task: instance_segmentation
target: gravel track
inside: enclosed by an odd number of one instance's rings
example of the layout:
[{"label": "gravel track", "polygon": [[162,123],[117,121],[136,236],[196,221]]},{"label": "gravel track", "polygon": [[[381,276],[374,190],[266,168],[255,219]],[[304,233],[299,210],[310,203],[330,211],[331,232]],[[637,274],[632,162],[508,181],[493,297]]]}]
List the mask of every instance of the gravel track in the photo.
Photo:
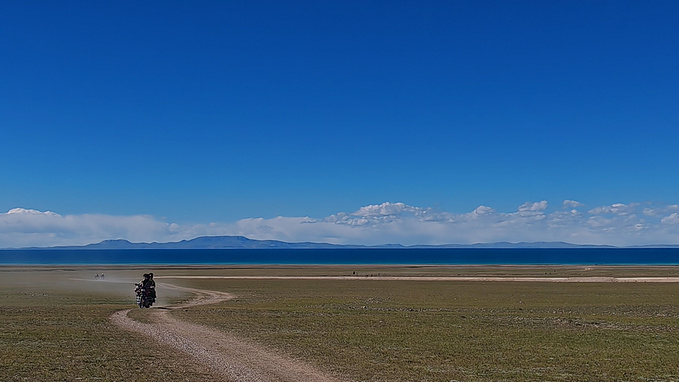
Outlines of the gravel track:
[{"label": "gravel track", "polygon": [[133,331],[151,337],[163,345],[182,351],[210,369],[218,377],[228,381],[334,381],[337,380],[304,363],[276,353],[272,350],[255,343],[212,328],[179,320],[168,314],[174,309],[184,309],[199,305],[213,304],[232,299],[233,295],[221,292],[179,287],[163,283],[162,288],[184,290],[195,294],[195,298],[184,304],[161,308],[151,308],[149,312],[152,324],[138,322],[128,317],[129,310],[118,311],[110,317],[111,321],[123,329]]}]

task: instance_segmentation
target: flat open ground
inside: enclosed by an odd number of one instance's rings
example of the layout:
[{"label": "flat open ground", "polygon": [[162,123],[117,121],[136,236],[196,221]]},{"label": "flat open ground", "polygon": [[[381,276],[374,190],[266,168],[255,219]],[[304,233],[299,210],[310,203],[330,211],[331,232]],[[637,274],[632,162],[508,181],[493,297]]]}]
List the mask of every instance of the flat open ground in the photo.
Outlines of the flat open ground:
[{"label": "flat open ground", "polygon": [[[0,380],[14,381],[89,380],[134,380],[141,372],[153,379],[169,381],[264,380],[295,380],[295,370],[308,379],[371,381],[496,381],[500,380],[607,381],[679,381],[679,267],[431,266],[385,266],[159,267],[152,269],[137,267],[87,267],[0,267]],[[144,272],[154,271],[159,287],[158,308],[144,310],[133,307],[132,283]],[[106,272],[106,281],[94,281],[94,273]],[[219,344],[197,341],[208,337]],[[167,340],[160,340],[161,333],[170,333]],[[208,349],[207,355],[195,349]],[[185,341],[181,347],[171,343]]]}]

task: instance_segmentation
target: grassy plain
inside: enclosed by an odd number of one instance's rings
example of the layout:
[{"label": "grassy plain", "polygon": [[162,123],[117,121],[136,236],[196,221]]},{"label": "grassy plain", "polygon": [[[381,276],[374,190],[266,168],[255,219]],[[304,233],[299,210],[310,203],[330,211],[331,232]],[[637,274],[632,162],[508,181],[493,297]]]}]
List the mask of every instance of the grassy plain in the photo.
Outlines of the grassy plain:
[{"label": "grassy plain", "polygon": [[[169,267],[153,269],[158,278],[162,306],[187,297],[161,287],[163,282],[190,287],[224,291],[235,294],[238,298],[219,304],[172,311],[176,317],[213,326],[249,338],[315,364],[322,369],[353,381],[679,381],[679,283],[578,283],[442,281],[375,281],[374,276],[619,276],[628,277],[679,276],[678,267],[347,267],[206,267]],[[130,284],[146,269],[107,269],[107,283],[92,282],[95,269],[72,268],[40,269],[0,268],[0,380],[16,381],[81,380],[132,380],[141,373],[158,380],[177,381],[211,380],[209,376],[184,356],[158,347],[154,342],[117,329],[107,319],[116,310],[133,308]],[[347,276],[356,273],[360,280],[172,279],[172,275],[219,276]],[[143,321],[145,310],[136,309],[132,315]]]},{"label": "grassy plain", "polygon": [[[112,270],[105,282],[94,282],[94,275],[101,269],[71,268],[31,268],[0,267],[0,381],[131,381],[144,379],[162,381],[217,381],[199,367],[187,361],[184,355],[161,348],[152,341],[121,330],[111,324],[108,318],[115,311],[134,308],[133,282],[145,271],[139,270],[126,271]],[[187,297],[166,294],[166,302]]]}]

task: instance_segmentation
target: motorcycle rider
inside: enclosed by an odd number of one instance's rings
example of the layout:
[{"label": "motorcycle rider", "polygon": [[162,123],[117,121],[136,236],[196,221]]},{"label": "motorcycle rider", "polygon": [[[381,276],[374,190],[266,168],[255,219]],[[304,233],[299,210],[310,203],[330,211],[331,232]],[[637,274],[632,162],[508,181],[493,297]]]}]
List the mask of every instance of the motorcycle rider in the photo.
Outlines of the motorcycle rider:
[{"label": "motorcycle rider", "polygon": [[154,280],[153,279],[153,273],[149,273],[149,288],[151,296],[152,297],[154,302],[155,302],[156,296],[156,291],[155,287],[156,285]]},{"label": "motorcycle rider", "polygon": [[156,298],[155,286],[155,282],[153,279],[153,273],[145,273],[142,280],[138,283],[135,283],[136,286],[135,293],[137,293],[137,302],[142,308],[141,300],[142,302],[145,296],[147,301],[149,305],[144,307],[150,307],[150,305],[154,303]]},{"label": "motorcycle rider", "polygon": [[146,273],[143,275],[143,279],[140,283],[141,286],[148,292],[149,296],[150,296],[155,300],[156,296],[155,287],[155,282],[153,279],[153,273]]}]

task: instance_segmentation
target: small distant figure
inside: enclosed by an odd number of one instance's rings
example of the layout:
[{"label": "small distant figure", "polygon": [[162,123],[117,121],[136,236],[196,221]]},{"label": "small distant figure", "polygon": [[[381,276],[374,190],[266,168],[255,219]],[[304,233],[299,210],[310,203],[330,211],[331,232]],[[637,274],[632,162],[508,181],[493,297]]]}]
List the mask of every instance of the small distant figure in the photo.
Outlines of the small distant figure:
[{"label": "small distant figure", "polygon": [[99,274],[97,273],[95,276],[95,280],[99,280],[100,278]]},{"label": "small distant figure", "polygon": [[100,276],[100,279],[103,280],[105,279],[105,276],[103,272]]}]

